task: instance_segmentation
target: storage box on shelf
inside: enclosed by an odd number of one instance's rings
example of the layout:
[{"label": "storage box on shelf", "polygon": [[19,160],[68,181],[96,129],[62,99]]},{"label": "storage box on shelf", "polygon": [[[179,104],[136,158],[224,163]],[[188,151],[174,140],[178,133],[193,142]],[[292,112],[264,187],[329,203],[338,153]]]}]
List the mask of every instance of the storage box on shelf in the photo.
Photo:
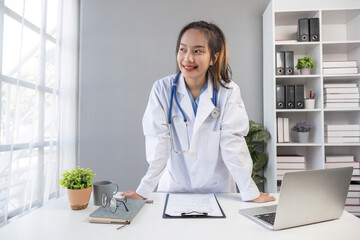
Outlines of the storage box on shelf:
[{"label": "storage box on shelf", "polygon": [[[360,160],[360,142],[355,141],[351,142],[343,141],[328,143],[329,137],[351,137],[346,135],[355,135],[347,132],[340,136],[328,136],[332,135],[339,135],[339,132],[327,131],[325,125],[354,125],[360,123],[360,107],[355,104],[342,104],[350,101],[341,99],[341,101],[333,100],[334,89],[329,90],[328,84],[352,84],[352,89],[346,94],[358,94],[360,85],[359,67],[360,63],[360,14],[360,1],[345,0],[341,1],[317,1],[303,0],[309,4],[301,4],[284,0],[272,0],[263,15],[263,68],[264,124],[272,136],[271,140],[267,142],[265,150],[269,157],[269,162],[265,171],[266,180],[265,191],[272,192],[278,190],[284,169],[289,169],[293,170],[304,165],[285,165],[277,162],[277,156],[284,155],[298,155],[303,156],[305,163],[305,169],[320,169],[333,166],[325,163],[325,157],[332,155],[352,155],[356,165]],[[310,90],[316,94],[314,109],[276,109],[276,85],[304,85],[304,97],[306,98]],[[276,75],[276,55],[278,51],[294,52],[294,66],[298,59],[308,55],[314,60],[316,67],[310,71],[310,75],[301,75],[296,68],[293,75]],[[278,118],[288,119],[289,129],[297,120],[305,120],[313,124],[308,143],[294,143],[289,132],[289,141],[278,142]],[[305,18],[319,18],[320,38],[318,42],[297,42],[297,35],[298,20]],[[360,211],[360,204],[356,205],[355,195],[360,194],[360,190],[356,191],[352,190],[349,194],[348,204],[353,212]],[[360,172],[356,169],[353,176],[353,186],[360,188],[360,175],[354,175]],[[357,103],[359,97],[346,95],[344,99],[351,99],[352,103]],[[342,70],[333,68],[355,68]],[[324,72],[323,69],[331,69]]]}]

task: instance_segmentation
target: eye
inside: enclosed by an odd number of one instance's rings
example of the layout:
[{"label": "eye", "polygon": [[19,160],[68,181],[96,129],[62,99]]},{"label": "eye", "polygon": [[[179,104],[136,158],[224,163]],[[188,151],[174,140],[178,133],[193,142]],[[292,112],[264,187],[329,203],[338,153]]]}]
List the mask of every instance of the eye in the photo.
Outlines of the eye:
[{"label": "eye", "polygon": [[184,48],[179,48],[179,52],[186,52],[186,49]]},{"label": "eye", "polygon": [[194,52],[194,53],[199,54],[203,53],[203,50],[199,49],[195,49]]}]

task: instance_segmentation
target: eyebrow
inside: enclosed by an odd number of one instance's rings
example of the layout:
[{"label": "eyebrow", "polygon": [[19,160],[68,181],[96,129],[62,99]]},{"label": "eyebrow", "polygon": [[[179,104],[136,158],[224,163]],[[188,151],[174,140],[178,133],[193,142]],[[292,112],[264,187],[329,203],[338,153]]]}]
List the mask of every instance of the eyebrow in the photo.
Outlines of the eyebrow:
[{"label": "eyebrow", "polygon": [[[205,46],[201,45],[195,45],[197,46],[193,46],[193,48],[205,48]],[[179,44],[187,47],[187,45],[182,43]]]}]

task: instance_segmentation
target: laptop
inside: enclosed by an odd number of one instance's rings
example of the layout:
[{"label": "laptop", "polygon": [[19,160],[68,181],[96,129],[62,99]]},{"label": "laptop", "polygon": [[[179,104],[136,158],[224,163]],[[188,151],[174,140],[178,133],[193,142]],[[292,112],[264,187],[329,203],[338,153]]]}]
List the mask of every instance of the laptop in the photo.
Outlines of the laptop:
[{"label": "laptop", "polygon": [[277,230],[305,225],[315,223],[336,219],[342,216],[349,187],[353,171],[353,167],[340,168],[316,170],[311,170],[285,173],[283,178],[278,204],[274,205],[251,208],[244,209],[240,209],[239,212],[269,228]]}]

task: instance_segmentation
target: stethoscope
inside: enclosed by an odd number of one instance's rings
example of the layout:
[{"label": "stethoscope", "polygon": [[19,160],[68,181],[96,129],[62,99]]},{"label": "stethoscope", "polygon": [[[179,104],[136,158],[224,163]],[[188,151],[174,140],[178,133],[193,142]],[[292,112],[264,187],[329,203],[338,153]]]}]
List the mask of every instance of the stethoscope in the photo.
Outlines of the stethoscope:
[{"label": "stethoscope", "polygon": [[[178,101],[176,94],[176,90],[179,77],[181,73],[182,72],[179,72],[173,81],[171,92],[170,103],[168,117],[168,122],[170,129],[170,133],[171,137],[172,147],[175,153],[181,154],[188,151],[190,147],[189,138],[188,128],[188,124],[186,116],[181,106]],[[174,146],[171,124],[172,124],[171,119],[172,107],[173,103],[173,99],[175,99],[175,101],[183,117],[184,122],[186,126],[187,131],[187,141],[188,139],[187,146],[187,150],[175,150]],[[215,119],[219,117],[220,113],[220,109],[217,106],[217,91],[214,85],[213,86],[213,96],[212,101],[215,107],[212,111],[210,115],[211,115],[211,117]]]}]

